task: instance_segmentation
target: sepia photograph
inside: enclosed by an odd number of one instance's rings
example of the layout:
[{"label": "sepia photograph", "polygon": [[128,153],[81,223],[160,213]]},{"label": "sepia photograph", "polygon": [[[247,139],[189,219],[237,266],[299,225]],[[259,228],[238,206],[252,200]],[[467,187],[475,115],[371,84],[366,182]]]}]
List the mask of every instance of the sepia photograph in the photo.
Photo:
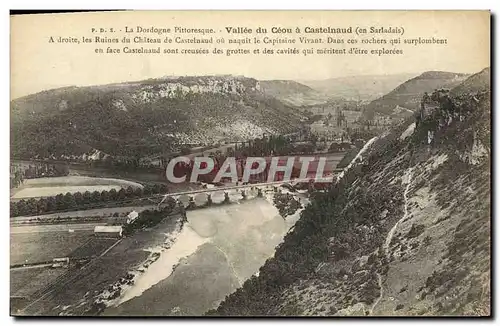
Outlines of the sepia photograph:
[{"label": "sepia photograph", "polygon": [[492,315],[491,200],[491,11],[220,11],[126,11],[46,13],[10,13],[10,315],[15,317],[64,316],[120,317],[269,317],[488,317]]}]

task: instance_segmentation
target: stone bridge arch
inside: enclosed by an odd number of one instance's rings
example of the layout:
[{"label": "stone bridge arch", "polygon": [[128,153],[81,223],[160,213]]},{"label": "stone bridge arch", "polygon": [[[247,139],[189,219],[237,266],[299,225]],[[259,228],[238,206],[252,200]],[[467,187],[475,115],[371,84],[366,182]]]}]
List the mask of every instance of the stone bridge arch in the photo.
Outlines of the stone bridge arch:
[{"label": "stone bridge arch", "polygon": [[185,207],[192,206],[198,207],[207,206],[210,204],[220,204],[228,201],[232,202],[239,201],[246,198],[262,197],[266,193],[272,192],[273,193],[281,192],[282,183],[271,183],[273,184],[247,185],[238,187],[222,189],[218,188],[214,188],[205,190],[204,191],[196,190],[191,193],[187,192],[175,194],[166,194],[162,200],[161,204],[165,205],[174,202]]}]

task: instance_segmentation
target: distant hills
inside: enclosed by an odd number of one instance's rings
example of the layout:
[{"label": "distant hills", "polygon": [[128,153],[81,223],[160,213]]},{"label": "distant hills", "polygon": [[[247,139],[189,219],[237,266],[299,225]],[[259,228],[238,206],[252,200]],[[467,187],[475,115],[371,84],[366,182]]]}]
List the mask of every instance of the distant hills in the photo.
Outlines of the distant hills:
[{"label": "distant hills", "polygon": [[451,90],[452,95],[455,95],[463,93],[472,92],[480,92],[485,91],[490,89],[490,78],[491,80],[490,71],[490,66],[475,74],[466,79],[466,80]]},{"label": "distant hills", "polygon": [[276,98],[286,104],[294,106],[305,106],[323,104],[329,100],[328,96],[312,88],[301,83],[289,80],[267,80],[263,81],[260,81],[261,91],[268,95]]},{"label": "distant hills", "polygon": [[365,113],[369,116],[376,112],[384,114],[392,114],[394,109],[400,107],[405,109],[414,110],[418,108],[421,99],[424,93],[429,91],[429,93],[438,88],[446,88],[450,89],[458,85],[466,79],[469,75],[465,74],[439,71],[429,71],[421,74],[404,82],[385,95],[369,103],[364,109]]},{"label": "distant hills", "polygon": [[327,96],[344,98],[348,100],[373,100],[386,94],[402,83],[415,76],[417,74],[405,73],[404,74],[384,75],[367,75],[351,76],[327,79],[325,80],[300,80],[299,82],[310,87],[315,90],[324,94]]},{"label": "distant hills", "polygon": [[199,77],[173,77],[136,82],[86,87],[68,87],[46,91],[16,99],[11,102],[11,155],[23,157],[42,156],[80,155],[96,150],[111,155],[137,156],[172,151],[191,144],[210,144],[219,140],[243,140],[261,137],[263,133],[273,134],[292,132],[298,126],[301,116],[298,112],[274,97],[262,92],[258,81],[251,78],[228,76],[203,76]]},{"label": "distant hills", "polygon": [[[16,157],[56,157],[76,155],[97,151],[114,156],[141,156],[176,151],[183,147],[208,144],[220,141],[235,141],[251,139],[267,134],[280,134],[296,131],[302,117],[301,111],[296,108],[332,103],[348,103],[350,98],[365,99],[378,97],[363,107],[363,116],[370,119],[376,113],[406,116],[416,109],[424,92],[431,92],[437,88],[453,88],[469,77],[464,74],[436,71],[429,71],[415,77],[411,74],[380,76],[355,76],[316,81],[299,82],[286,80],[271,80],[261,81],[251,78],[227,75],[215,76],[169,77],[132,82],[86,87],[67,87],[45,91],[16,99],[11,102],[11,154]],[[488,68],[470,78],[458,87],[457,92],[480,89],[488,86],[490,72]]]}]

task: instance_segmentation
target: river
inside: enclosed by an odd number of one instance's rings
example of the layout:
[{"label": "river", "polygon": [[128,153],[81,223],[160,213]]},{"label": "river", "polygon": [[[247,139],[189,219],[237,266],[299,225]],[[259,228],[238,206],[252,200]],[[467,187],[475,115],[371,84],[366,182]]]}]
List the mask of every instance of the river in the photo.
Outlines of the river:
[{"label": "river", "polygon": [[299,218],[298,212],[284,220],[268,198],[254,198],[239,203],[191,211],[187,212],[187,222],[170,249],[162,253],[159,259],[148,268],[125,293],[105,310],[104,315],[146,315],[150,316],[183,315],[201,315],[210,309],[216,308],[223,299],[243,284],[245,280],[257,273],[266,260],[274,255],[275,247],[282,242],[284,236]]}]

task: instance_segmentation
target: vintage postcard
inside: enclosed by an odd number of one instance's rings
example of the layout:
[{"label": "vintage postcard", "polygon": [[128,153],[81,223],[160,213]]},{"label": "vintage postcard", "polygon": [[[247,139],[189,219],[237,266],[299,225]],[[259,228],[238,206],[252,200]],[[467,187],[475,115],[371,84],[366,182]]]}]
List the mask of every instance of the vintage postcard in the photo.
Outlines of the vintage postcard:
[{"label": "vintage postcard", "polygon": [[10,188],[10,314],[17,316],[364,316],[491,316],[491,170],[490,11],[117,11],[99,12],[11,15]]}]

